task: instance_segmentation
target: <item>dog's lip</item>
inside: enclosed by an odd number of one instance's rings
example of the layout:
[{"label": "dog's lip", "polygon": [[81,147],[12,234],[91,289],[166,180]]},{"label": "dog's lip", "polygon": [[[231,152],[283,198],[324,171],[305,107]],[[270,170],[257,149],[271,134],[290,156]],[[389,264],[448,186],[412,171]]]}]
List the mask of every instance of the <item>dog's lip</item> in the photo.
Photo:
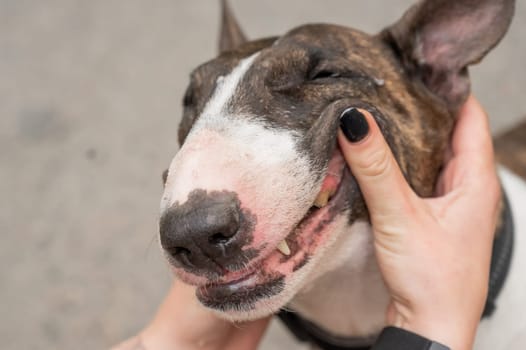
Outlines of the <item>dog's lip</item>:
[{"label": "dog's lip", "polygon": [[[272,271],[288,263],[293,262],[292,270],[294,271],[303,265],[308,257],[315,249],[316,243],[315,239],[309,236],[307,226],[318,218],[322,218],[325,215],[334,216],[334,210],[342,203],[342,184],[347,177],[347,173],[343,157],[340,151],[336,149],[334,157],[343,159],[341,166],[337,171],[338,182],[336,187],[336,191],[325,207],[313,209],[312,206],[302,219],[284,239],[290,247],[292,253],[287,256],[275,249],[268,255],[259,260],[245,269],[229,272],[221,277],[219,280],[209,282],[199,287],[201,295],[207,295],[213,298],[219,295],[224,295],[228,293],[246,292],[253,288],[260,283],[265,283],[277,275],[276,271]],[[335,175],[334,170],[327,170],[327,176]],[[323,226],[316,227],[319,231],[323,231]],[[267,266],[272,262],[276,264],[273,266]]]},{"label": "dog's lip", "polygon": [[263,297],[267,297],[278,293],[283,290],[284,280],[284,276],[270,276],[265,280],[259,280],[256,272],[239,281],[228,286],[214,285],[207,287],[199,287],[196,291],[197,298],[206,306],[215,309],[225,311],[239,311],[245,308],[254,309],[255,303]]},{"label": "dog's lip", "polygon": [[[337,169],[328,169],[325,177],[324,182],[330,177],[338,179],[337,180],[334,193],[325,206],[320,209],[312,205],[300,221],[284,239],[290,247],[291,252],[290,256],[280,255],[282,257],[281,261],[285,262],[298,255],[297,254],[310,249],[313,243],[312,241],[304,242],[297,242],[301,239],[309,238],[308,229],[305,227],[314,222],[319,222],[321,225],[322,217],[327,214],[330,215],[339,204],[342,190],[342,184],[344,179],[345,167],[343,156],[339,150],[336,150],[331,160],[331,162],[336,158],[336,163],[341,162],[337,167]],[[321,226],[317,229],[322,230]]]},{"label": "dog's lip", "polygon": [[211,293],[218,290],[220,294],[222,290],[227,290],[232,293],[239,290],[245,286],[249,287],[254,284],[256,275],[257,269],[255,266],[254,268],[244,271],[242,276],[235,279],[232,277],[227,281],[209,283],[203,286],[198,287],[200,290],[202,295],[212,294],[216,294],[218,293]]},{"label": "dog's lip", "polygon": [[207,284],[203,287],[208,287],[213,285],[218,286],[224,286],[233,285],[242,282],[248,278],[252,275],[254,275],[258,268],[261,268],[262,264],[265,260],[265,258],[257,263],[247,268],[240,270],[234,271],[230,271],[220,279]]}]

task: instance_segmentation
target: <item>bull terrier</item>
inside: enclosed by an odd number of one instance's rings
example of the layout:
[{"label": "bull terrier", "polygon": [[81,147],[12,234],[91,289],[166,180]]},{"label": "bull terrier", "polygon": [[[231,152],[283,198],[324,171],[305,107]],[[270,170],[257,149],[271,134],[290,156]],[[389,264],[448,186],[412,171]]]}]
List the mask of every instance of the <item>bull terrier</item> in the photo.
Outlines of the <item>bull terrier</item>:
[{"label": "bull terrier", "polygon": [[[194,69],[183,101],[184,112],[178,133],[181,148],[170,164],[161,201],[160,240],[163,251],[179,279],[196,287],[196,296],[203,305],[232,321],[250,320],[278,313],[295,335],[324,349],[367,349],[384,326],[389,297],[376,263],[368,212],[360,191],[337,146],[336,138],[340,116],[353,107],[363,108],[373,114],[410,186],[422,197],[432,196],[458,110],[470,93],[468,66],[479,62],[503,37],[512,19],[514,0],[423,0],[411,7],[399,21],[375,35],[336,25],[310,24],[298,27],[281,36],[248,41],[224,0],[219,56]],[[496,232],[488,304],[477,335],[476,350],[523,349],[526,343],[526,280],[520,271],[526,267],[526,217],[519,213],[526,205],[526,183],[503,168],[500,177],[509,200],[504,200],[501,224]]]}]

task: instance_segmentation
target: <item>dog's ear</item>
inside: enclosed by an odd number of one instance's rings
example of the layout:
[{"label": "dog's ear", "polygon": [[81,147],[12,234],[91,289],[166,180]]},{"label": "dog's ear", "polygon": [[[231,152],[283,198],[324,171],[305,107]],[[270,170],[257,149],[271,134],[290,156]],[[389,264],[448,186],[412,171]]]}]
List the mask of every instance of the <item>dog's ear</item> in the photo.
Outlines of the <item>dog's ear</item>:
[{"label": "dog's ear", "polygon": [[384,30],[381,34],[388,43],[394,47],[408,73],[414,78],[420,79],[433,93],[443,99],[451,111],[456,111],[466,99],[470,91],[470,85],[467,67],[480,61],[501,39],[509,27],[514,11],[514,0],[422,0],[407,11],[398,22]]},{"label": "dog's ear", "polygon": [[167,169],[162,172],[162,180],[163,188],[166,184],[167,178],[168,177],[169,169]]},{"label": "dog's ear", "polygon": [[219,51],[220,53],[234,49],[247,41],[246,37],[240,27],[231,10],[227,0],[221,0],[222,15],[221,24],[220,36],[219,41]]}]

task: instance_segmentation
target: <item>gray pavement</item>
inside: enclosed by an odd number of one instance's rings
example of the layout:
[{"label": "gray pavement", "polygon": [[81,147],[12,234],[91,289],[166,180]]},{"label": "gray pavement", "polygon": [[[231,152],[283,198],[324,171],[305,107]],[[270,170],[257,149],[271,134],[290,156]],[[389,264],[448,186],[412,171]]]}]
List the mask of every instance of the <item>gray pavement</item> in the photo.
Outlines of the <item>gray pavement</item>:
[{"label": "gray pavement", "polygon": [[[161,188],[160,176],[177,150],[176,133],[180,112],[180,103],[190,70],[199,63],[212,57],[215,51],[218,21],[218,1],[134,0],[0,0],[0,316],[1,349],[102,349],[138,331],[152,316],[170,283],[170,274],[160,255],[156,239],[156,221]],[[304,22],[329,22],[347,25],[373,32],[398,18],[412,0],[273,0],[249,1],[233,0],[232,5],[250,37],[278,34]],[[519,1],[513,27],[504,41],[480,66],[472,70],[475,92],[490,113],[493,130],[503,130],[526,114],[525,40],[526,4]],[[286,335],[277,330],[267,339],[266,349],[285,348]]]}]

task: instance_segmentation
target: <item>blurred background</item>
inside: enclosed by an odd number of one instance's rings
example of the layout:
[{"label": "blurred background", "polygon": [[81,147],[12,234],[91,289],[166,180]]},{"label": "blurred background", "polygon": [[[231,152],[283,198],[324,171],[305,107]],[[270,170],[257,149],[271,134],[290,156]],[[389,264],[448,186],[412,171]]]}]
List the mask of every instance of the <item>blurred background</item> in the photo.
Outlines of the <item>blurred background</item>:
[{"label": "blurred background", "polygon": [[[169,286],[171,277],[158,249],[157,236],[158,205],[162,189],[161,174],[177,151],[176,139],[182,96],[192,68],[215,55],[219,18],[219,1],[203,0],[0,0],[0,316],[1,349],[103,349],[137,332],[153,315]],[[280,34],[304,22],[332,22],[374,32],[398,19],[412,0],[231,0],[231,5],[250,38]],[[526,41],[524,35],[526,20],[526,3],[519,1],[513,26],[503,42],[478,66],[472,70],[474,91],[490,114],[493,131],[498,132],[511,127],[526,114]],[[287,348],[271,344],[284,344],[286,336],[275,327],[264,348]]]}]

